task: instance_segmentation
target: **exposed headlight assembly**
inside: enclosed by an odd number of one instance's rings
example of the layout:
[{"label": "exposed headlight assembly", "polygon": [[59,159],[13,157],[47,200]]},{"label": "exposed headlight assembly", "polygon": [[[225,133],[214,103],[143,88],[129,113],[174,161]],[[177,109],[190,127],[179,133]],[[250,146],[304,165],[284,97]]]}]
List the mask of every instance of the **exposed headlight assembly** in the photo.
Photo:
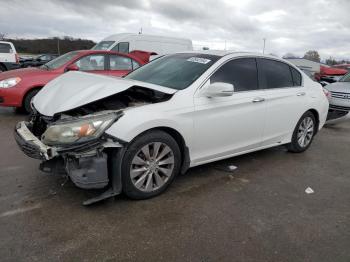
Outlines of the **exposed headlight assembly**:
[{"label": "exposed headlight assembly", "polygon": [[62,145],[76,143],[84,142],[98,138],[107,128],[121,116],[121,113],[118,114],[114,113],[108,113],[110,114],[88,116],[72,121],[63,121],[60,123],[49,126],[43,135],[41,139],[44,144],[51,145]]},{"label": "exposed headlight assembly", "polygon": [[18,84],[21,80],[21,78],[19,77],[13,77],[15,78],[10,78],[0,81],[0,88],[10,88]]}]

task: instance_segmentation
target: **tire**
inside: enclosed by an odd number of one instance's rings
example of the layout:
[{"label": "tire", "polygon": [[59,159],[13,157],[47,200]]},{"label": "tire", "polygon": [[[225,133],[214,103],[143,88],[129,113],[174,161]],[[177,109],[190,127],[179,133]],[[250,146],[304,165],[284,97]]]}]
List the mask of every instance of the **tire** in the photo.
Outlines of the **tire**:
[{"label": "tire", "polygon": [[181,155],[179,147],[174,138],[168,134],[162,131],[150,131],[136,138],[128,147],[124,155],[122,165],[122,181],[123,191],[130,199],[147,199],[158,195],[165,191],[172,182],[177,174],[179,173],[181,164]]},{"label": "tire", "polygon": [[288,151],[291,152],[295,153],[299,153],[303,152],[309,148],[312,142],[317,129],[317,125],[315,117],[313,113],[309,111],[308,111],[301,117],[296,126],[293,133],[291,142],[287,146]]},{"label": "tire", "polygon": [[1,65],[0,66],[0,73],[3,72],[7,71],[5,67]]},{"label": "tire", "polygon": [[32,114],[31,101],[33,98],[40,90],[36,89],[36,90],[29,91],[26,95],[23,102],[23,109],[26,113],[30,114],[31,112]]}]

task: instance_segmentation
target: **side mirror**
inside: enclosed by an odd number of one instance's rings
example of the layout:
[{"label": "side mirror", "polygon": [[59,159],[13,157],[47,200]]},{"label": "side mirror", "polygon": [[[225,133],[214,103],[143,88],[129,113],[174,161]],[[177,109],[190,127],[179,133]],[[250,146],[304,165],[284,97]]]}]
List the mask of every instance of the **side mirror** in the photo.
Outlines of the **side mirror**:
[{"label": "side mirror", "polygon": [[71,64],[66,67],[66,71],[79,71],[79,67],[75,64]]},{"label": "side mirror", "polygon": [[211,84],[205,88],[204,92],[203,90],[203,95],[210,98],[211,97],[221,97],[232,96],[234,92],[234,86],[231,84],[221,82],[218,82]]}]

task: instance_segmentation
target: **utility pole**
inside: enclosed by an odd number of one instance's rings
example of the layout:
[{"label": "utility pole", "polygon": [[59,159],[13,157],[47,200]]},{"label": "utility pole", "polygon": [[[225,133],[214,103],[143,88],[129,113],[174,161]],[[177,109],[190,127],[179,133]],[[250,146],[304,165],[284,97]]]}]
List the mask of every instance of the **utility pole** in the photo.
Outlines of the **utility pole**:
[{"label": "utility pole", "polygon": [[266,38],[263,38],[263,55],[265,52],[265,48]]},{"label": "utility pole", "polygon": [[140,34],[142,34],[142,28],[141,26],[139,33]]},{"label": "utility pole", "polygon": [[59,42],[59,38],[57,38],[57,47],[58,55],[60,55],[60,49]]}]

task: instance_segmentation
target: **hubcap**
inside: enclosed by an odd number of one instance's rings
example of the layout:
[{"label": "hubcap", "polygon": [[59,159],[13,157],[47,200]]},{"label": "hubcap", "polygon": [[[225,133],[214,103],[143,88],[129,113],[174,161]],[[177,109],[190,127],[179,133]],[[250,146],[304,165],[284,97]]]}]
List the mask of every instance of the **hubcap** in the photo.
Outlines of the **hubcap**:
[{"label": "hubcap", "polygon": [[312,138],[314,133],[314,123],[311,117],[307,117],[305,118],[304,118],[300,125],[298,130],[297,139],[299,146],[304,147],[308,146],[311,141]]},{"label": "hubcap", "polygon": [[170,147],[163,143],[159,142],[153,142],[155,143],[150,143],[141,148],[135,155],[131,163],[130,174],[131,180],[135,187],[140,190],[146,192],[151,192],[160,188],[167,182],[171,175],[173,171],[174,165],[174,156],[173,152]]}]

